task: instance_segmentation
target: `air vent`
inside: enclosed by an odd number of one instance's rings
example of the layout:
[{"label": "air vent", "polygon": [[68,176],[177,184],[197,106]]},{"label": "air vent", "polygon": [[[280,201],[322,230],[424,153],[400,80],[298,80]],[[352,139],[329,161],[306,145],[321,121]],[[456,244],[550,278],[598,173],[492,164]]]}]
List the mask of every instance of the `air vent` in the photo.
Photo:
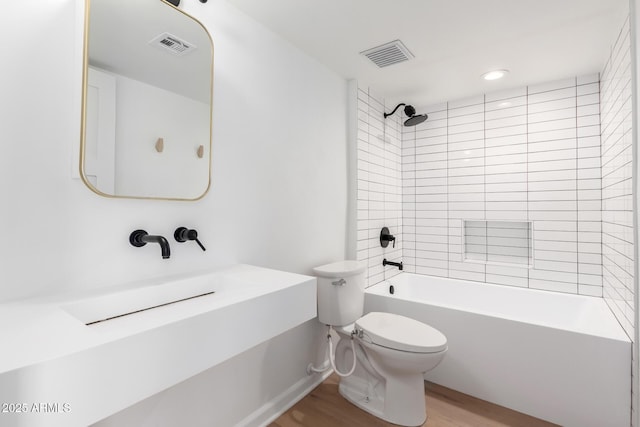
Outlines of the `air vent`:
[{"label": "air vent", "polygon": [[391,42],[378,46],[360,53],[368,58],[380,68],[406,61],[415,57],[399,39]]},{"label": "air vent", "polygon": [[149,44],[159,47],[168,51],[172,53],[177,56],[183,56],[197,48],[195,45],[185,41],[169,33],[166,32],[159,35],[150,41]]}]

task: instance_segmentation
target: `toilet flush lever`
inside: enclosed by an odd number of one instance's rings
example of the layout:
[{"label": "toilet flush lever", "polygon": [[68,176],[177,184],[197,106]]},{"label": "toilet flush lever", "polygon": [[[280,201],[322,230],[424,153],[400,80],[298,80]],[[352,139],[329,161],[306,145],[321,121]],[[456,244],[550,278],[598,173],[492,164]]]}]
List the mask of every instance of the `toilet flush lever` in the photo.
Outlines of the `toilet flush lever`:
[{"label": "toilet flush lever", "polygon": [[332,282],[332,285],[337,286],[343,286],[347,283],[346,282],[344,278],[340,278],[339,280],[335,281]]}]

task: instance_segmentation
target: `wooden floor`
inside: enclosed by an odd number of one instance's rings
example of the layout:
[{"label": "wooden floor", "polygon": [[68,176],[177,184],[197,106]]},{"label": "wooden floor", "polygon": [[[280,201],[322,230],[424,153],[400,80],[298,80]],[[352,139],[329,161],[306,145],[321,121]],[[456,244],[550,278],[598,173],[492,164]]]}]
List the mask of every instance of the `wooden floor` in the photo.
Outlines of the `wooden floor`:
[{"label": "wooden floor", "polygon": [[[429,382],[425,382],[426,403],[428,418],[423,427],[549,427],[556,425],[532,417],[455,391]],[[338,377],[333,374],[297,404],[272,423],[269,427],[383,427],[395,425],[379,419],[358,408],[338,394]]]}]

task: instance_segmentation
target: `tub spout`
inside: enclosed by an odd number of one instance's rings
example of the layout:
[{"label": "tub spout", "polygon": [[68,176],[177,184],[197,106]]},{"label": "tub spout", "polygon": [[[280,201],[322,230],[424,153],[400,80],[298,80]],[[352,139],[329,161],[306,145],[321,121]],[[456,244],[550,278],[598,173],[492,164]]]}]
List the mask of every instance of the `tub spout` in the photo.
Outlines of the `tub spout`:
[{"label": "tub spout", "polygon": [[383,266],[391,265],[397,267],[398,267],[399,270],[403,270],[403,263],[401,262],[398,263],[396,262],[387,261],[386,257],[384,260],[383,258]]},{"label": "tub spout", "polygon": [[136,247],[140,247],[144,246],[148,243],[157,243],[160,245],[162,257],[164,259],[170,258],[170,248],[169,243],[166,238],[160,235],[150,235],[144,230],[136,230],[129,235],[129,240],[132,245]]}]

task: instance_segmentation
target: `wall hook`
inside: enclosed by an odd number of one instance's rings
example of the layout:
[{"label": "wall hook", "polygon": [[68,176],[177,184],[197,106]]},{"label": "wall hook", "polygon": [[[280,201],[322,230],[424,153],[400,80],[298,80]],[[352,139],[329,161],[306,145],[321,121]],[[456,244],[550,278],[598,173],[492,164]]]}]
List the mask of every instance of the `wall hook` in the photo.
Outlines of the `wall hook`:
[{"label": "wall hook", "polygon": [[203,158],[204,152],[204,146],[202,145],[200,145],[197,150],[197,154],[198,158]]},{"label": "wall hook", "polygon": [[155,144],[155,148],[158,153],[162,153],[164,149],[164,142],[163,138],[158,138],[158,139]]}]

